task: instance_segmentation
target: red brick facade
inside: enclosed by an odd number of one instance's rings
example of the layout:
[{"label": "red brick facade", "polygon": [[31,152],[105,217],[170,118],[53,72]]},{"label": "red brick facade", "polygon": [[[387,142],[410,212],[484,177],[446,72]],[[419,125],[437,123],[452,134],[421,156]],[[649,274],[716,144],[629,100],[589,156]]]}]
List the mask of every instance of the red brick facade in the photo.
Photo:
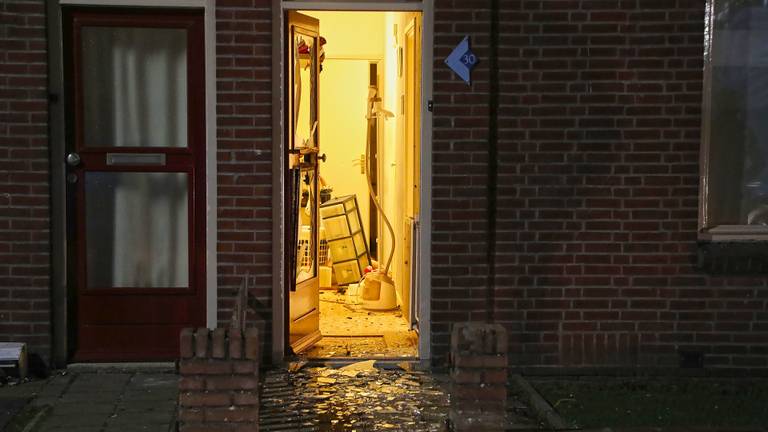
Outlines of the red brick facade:
[{"label": "red brick facade", "polygon": [[50,205],[47,94],[47,62],[45,5],[42,0],[21,1],[13,0],[0,2],[0,340],[22,340],[29,343],[31,352],[48,355],[51,346],[50,307]]},{"label": "red brick facade", "polygon": [[[494,316],[510,333],[510,362],[518,366],[615,366],[678,367],[680,351],[703,352],[705,367],[763,369],[768,365],[768,289],[765,277],[712,276],[696,268],[699,151],[701,124],[703,48],[705,1],[500,1],[499,28],[498,209],[496,239]],[[487,211],[488,72],[480,67],[470,88],[459,84],[440,63],[462,34],[471,34],[478,57],[487,60],[491,1],[451,4],[438,1],[436,15],[433,253],[433,342],[438,356],[447,351],[451,322],[485,319]]]},{"label": "red brick facade", "polygon": [[[703,352],[705,368],[768,369],[768,277],[714,276],[696,267],[696,243],[705,0],[542,0],[478,1],[435,0],[432,262],[432,341],[435,360],[446,360],[452,323],[487,319],[489,139],[496,140],[498,169],[493,317],[508,330],[510,363],[517,366],[609,366],[678,367],[680,351]],[[219,322],[228,321],[236,289],[246,272],[257,276],[252,291],[257,309],[255,318],[264,335],[265,353],[271,343],[272,207],[271,2],[266,0],[218,0],[216,14]],[[42,1],[11,1],[1,5],[0,102],[2,145],[0,151],[0,338],[33,341],[33,350],[45,352],[49,346],[49,205],[46,133],[44,9]],[[442,61],[465,34],[480,60],[470,87],[457,80]],[[498,18],[498,38],[491,44],[492,17]],[[491,71],[493,51],[499,68]],[[488,106],[498,99],[497,114]]]},{"label": "red brick facade", "polygon": [[247,272],[255,278],[255,286],[251,286],[251,295],[258,305],[255,316],[248,316],[260,327],[265,347],[263,352],[270,352],[271,333],[272,253],[272,66],[271,52],[272,46],[271,2],[267,0],[216,0],[217,141],[218,223],[218,267],[217,271],[219,306],[218,321],[223,324],[229,322],[237,290]]},{"label": "red brick facade", "polygon": [[214,330],[189,328],[183,330],[180,336],[179,387],[179,431],[195,432],[229,430],[239,430],[258,431],[259,400],[258,396],[259,374],[258,330],[250,329],[244,335],[239,330],[220,328]]},{"label": "red brick facade", "polygon": [[451,401],[450,420],[455,431],[489,431],[504,430],[507,402],[508,364],[508,337],[503,327],[497,324],[469,323],[457,323],[452,327],[450,359],[450,387]]}]

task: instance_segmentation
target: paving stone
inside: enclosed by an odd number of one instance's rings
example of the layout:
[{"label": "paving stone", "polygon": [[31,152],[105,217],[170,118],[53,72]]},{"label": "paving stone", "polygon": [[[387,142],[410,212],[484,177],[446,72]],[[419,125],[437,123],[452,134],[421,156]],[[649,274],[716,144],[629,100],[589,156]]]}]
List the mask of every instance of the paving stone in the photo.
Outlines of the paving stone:
[{"label": "paving stone", "polygon": [[29,403],[34,407],[54,406],[59,400],[59,398],[57,397],[36,397]]},{"label": "paving stone", "polygon": [[50,387],[45,389],[47,396],[37,399],[36,402],[51,405],[53,408],[40,427],[38,432],[131,432],[135,431],[154,432],[170,432],[175,424],[178,376],[171,374],[148,374],[140,373],[101,372],[97,373],[73,373],[58,379]]},{"label": "paving stone", "polygon": [[169,421],[173,418],[174,414],[169,412],[157,412],[153,413],[139,412],[135,412],[131,413],[119,413],[113,416],[108,419],[108,425],[120,425],[143,424],[150,424],[155,425],[159,424],[168,425]]},{"label": "paving stone", "polygon": [[175,411],[176,407],[176,400],[171,400],[169,401],[164,401],[160,402],[152,401],[124,401],[117,405],[117,412],[160,412]]},{"label": "paving stone", "polygon": [[46,418],[45,424],[49,424],[63,426],[81,426],[85,427],[92,426],[99,426],[104,424],[109,414],[99,413],[81,412],[80,414],[75,416],[71,414],[61,415],[53,414]]},{"label": "paving stone", "polygon": [[51,413],[54,415],[77,415],[85,411],[89,413],[99,413],[110,414],[115,411],[115,405],[112,403],[94,403],[90,404],[86,407],[81,403],[61,402],[54,405]]},{"label": "paving stone", "polygon": [[40,428],[35,430],[38,432],[102,432],[102,426],[91,427],[81,426],[63,426],[59,425],[45,424]]},{"label": "paving stone", "polygon": [[26,406],[28,398],[26,397],[20,397],[14,398],[6,396],[2,396],[0,399],[0,430],[5,430],[6,425],[10,422],[13,417],[22,411],[22,409]]},{"label": "paving stone", "polygon": [[112,432],[113,430],[117,432],[168,432],[173,430],[166,424],[158,425],[160,424],[136,424],[132,425],[124,425],[108,426],[106,431]]}]

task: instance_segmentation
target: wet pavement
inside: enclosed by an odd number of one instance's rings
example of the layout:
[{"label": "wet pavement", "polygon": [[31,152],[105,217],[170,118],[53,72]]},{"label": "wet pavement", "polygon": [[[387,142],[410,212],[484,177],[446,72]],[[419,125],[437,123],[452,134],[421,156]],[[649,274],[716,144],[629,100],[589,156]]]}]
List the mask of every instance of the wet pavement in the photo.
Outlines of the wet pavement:
[{"label": "wet pavement", "polygon": [[45,380],[34,384],[34,386],[20,385],[18,390],[34,388],[29,408],[44,414],[35,418],[29,430],[37,432],[132,432],[136,431],[157,432],[167,432],[175,430],[176,405],[178,390],[178,377],[175,373],[99,371],[95,372],[60,372]]},{"label": "wet pavement", "polygon": [[368,366],[373,362],[366,362],[356,370],[321,366],[305,366],[295,372],[284,369],[271,370],[265,375],[262,393],[260,431],[397,431],[429,432],[446,431],[449,408],[449,400],[444,379],[421,371],[408,372],[401,369],[383,369]]},{"label": "wet pavement", "polygon": [[[315,366],[293,363],[287,368],[271,370],[265,374],[262,392],[260,422],[260,431],[394,431],[435,432],[451,430],[449,422],[450,398],[447,392],[449,378],[445,375],[411,369],[411,363],[402,363],[402,368],[389,363],[385,366],[371,361],[352,364],[345,369],[339,365]],[[511,392],[511,397],[508,402],[507,421],[509,429],[539,429],[539,423],[526,405]]]},{"label": "wet pavement", "polygon": [[[450,398],[447,392],[448,375],[414,369],[415,363],[376,362],[372,360],[347,365],[295,362],[284,368],[272,369],[264,373],[261,392],[260,431],[393,431],[434,432],[449,431]],[[40,432],[132,432],[136,431],[165,432],[175,431],[178,375],[171,371],[73,370],[56,373],[48,379],[29,382],[12,387],[0,387],[0,402],[4,398],[9,411],[19,411],[21,400],[29,401],[25,409],[28,429],[23,426],[17,430]],[[507,406],[508,429],[537,429],[539,424],[526,405],[511,391]]]}]

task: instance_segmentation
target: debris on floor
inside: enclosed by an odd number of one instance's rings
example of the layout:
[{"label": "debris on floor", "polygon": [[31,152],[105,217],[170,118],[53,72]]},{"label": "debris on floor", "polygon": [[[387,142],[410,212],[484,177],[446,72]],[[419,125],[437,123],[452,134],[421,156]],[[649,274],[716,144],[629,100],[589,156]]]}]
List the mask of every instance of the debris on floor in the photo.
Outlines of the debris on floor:
[{"label": "debris on floor", "polygon": [[308,362],[305,360],[299,360],[301,361],[297,361],[289,363],[288,370],[290,372],[295,372],[299,370],[305,366]]},{"label": "debris on floor", "polygon": [[417,336],[402,317],[402,313],[399,309],[373,312],[365,310],[360,306],[350,302],[346,295],[337,291],[321,290],[320,295],[320,328],[323,338],[316,345],[305,352],[305,356],[309,358],[370,357],[400,358],[417,356]]}]

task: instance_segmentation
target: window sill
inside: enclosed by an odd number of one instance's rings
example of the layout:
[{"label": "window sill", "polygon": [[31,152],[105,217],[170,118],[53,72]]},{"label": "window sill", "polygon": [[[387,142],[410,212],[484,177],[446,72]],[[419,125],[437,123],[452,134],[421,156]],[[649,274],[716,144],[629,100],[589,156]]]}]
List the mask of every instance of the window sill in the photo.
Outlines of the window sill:
[{"label": "window sill", "polygon": [[710,242],[768,242],[768,226],[732,225],[720,225],[700,232],[697,238],[701,241]]}]

